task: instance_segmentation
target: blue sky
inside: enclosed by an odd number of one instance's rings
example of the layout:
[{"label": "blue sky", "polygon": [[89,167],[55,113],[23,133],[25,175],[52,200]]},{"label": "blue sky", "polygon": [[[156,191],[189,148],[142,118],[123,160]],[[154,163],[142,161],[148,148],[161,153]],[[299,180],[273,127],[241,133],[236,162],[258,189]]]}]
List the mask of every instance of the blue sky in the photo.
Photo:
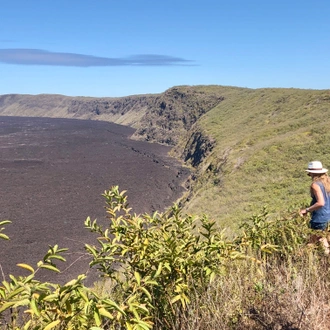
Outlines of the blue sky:
[{"label": "blue sky", "polygon": [[163,92],[170,87],[181,85],[219,85],[255,88],[272,87],[319,89],[330,89],[330,0],[307,1],[303,0],[230,0],[189,0],[58,0],[54,1],[40,0],[2,0],[0,8],[0,94],[40,94],[45,93],[81,96],[111,97]]}]

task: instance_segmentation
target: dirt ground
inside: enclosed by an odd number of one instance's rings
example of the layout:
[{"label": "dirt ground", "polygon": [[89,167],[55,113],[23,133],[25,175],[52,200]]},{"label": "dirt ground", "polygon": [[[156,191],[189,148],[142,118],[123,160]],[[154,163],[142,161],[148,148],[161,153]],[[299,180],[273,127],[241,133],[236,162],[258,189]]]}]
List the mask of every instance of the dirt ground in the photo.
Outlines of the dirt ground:
[{"label": "dirt ground", "polygon": [[[182,195],[184,189],[181,185],[189,173],[174,160],[167,156],[168,147],[128,139],[135,131],[130,128],[105,122],[67,119],[0,117],[0,220],[11,220],[12,224],[6,225],[5,233],[11,237],[10,241],[0,240],[0,280],[4,277],[8,280],[8,274],[27,274],[28,272],[17,267],[16,263],[23,262],[35,266],[48,250],[48,246],[57,244],[61,247],[67,247],[70,251],[65,255],[68,261],[64,264],[58,263],[62,273],[58,275],[44,271],[39,272],[39,279],[63,283],[88,270],[89,259],[85,255],[84,243],[96,243],[95,238],[83,225],[87,216],[105,223],[105,205],[102,193],[114,185],[119,185],[120,190],[127,190],[129,204],[136,213],[151,212],[155,210],[162,211]],[[95,272],[89,270],[87,283],[95,281]]]}]

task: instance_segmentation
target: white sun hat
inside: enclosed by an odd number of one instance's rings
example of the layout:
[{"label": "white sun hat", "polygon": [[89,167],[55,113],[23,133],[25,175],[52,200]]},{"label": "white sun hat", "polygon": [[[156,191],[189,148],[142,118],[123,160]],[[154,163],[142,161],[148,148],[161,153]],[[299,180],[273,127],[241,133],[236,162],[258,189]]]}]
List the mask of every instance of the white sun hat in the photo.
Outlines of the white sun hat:
[{"label": "white sun hat", "polygon": [[324,168],[323,167],[322,163],[319,161],[313,161],[308,164],[308,169],[305,171],[311,173],[322,174],[328,172],[328,169]]}]

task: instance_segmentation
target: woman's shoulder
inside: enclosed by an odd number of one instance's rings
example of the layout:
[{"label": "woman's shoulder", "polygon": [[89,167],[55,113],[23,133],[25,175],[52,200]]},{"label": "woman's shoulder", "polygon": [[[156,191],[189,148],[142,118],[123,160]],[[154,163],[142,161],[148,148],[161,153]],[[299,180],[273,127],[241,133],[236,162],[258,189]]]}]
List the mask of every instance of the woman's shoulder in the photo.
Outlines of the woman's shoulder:
[{"label": "woman's shoulder", "polygon": [[314,181],[313,183],[312,181],[311,188],[315,188],[319,187],[320,188],[324,187],[323,183],[319,181]]}]

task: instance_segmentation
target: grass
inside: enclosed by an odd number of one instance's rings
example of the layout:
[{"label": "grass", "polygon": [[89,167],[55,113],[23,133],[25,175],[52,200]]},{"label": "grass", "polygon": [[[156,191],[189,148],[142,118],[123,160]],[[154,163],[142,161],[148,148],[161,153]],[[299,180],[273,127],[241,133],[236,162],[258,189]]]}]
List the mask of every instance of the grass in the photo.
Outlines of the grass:
[{"label": "grass", "polygon": [[298,330],[316,329],[321,330],[329,329],[330,307],[328,303],[329,279],[322,269],[328,267],[328,263],[318,262],[311,267],[309,258],[303,262],[294,262],[289,265],[273,265],[264,277],[257,274],[248,267],[237,267],[233,266],[226,278],[215,281],[204,295],[195,297],[188,313],[184,314],[181,329],[196,329],[211,330],[215,329],[226,330],[232,329],[239,330],[279,329]]},{"label": "grass", "polygon": [[330,106],[330,91],[325,91],[289,89],[240,89],[219,87],[219,93],[223,93],[225,99],[217,106],[203,116],[198,122],[205,134],[216,141],[216,146],[197,171],[197,179],[194,183],[189,202],[185,205],[185,212],[197,214],[204,213],[218,220],[219,225],[229,224],[235,231],[241,221],[248,218],[266,205],[273,214],[279,214],[288,208],[308,203],[309,199],[308,189],[310,182],[304,171],[309,161],[314,160],[321,160],[325,166],[330,166],[330,155],[328,151],[330,144],[330,135],[328,113]]}]

